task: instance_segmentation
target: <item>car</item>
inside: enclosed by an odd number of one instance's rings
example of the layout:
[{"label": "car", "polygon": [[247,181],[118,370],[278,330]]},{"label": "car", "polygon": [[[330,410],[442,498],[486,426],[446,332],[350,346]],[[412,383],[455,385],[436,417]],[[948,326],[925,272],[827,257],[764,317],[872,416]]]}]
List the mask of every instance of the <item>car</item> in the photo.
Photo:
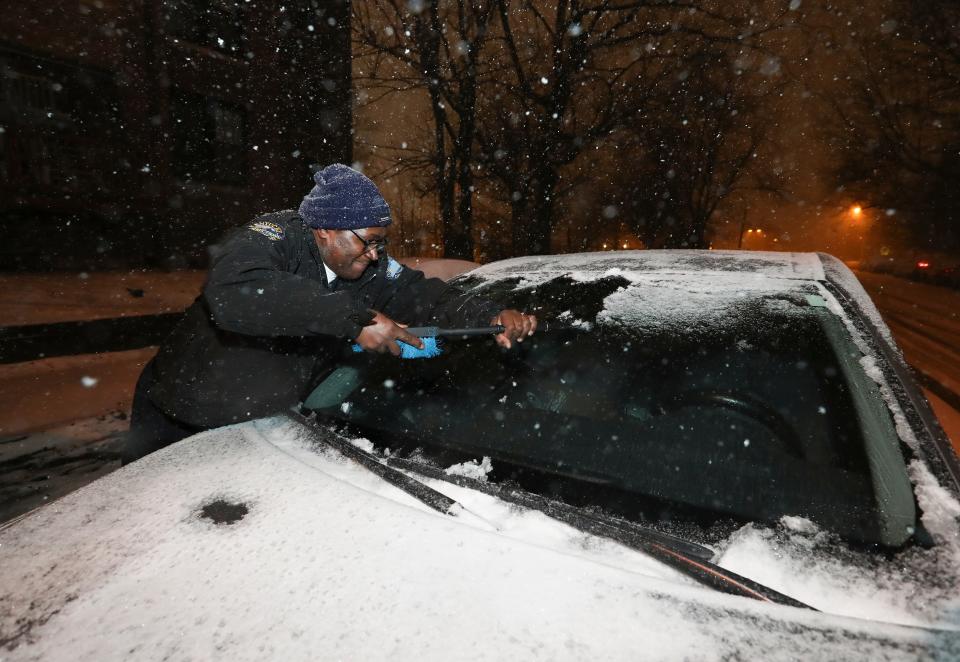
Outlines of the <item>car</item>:
[{"label": "car", "polygon": [[942,265],[935,269],[930,279],[934,284],[947,287],[960,288],[960,266],[956,262],[952,264]]},{"label": "car", "polygon": [[886,248],[881,253],[871,254],[868,258],[858,263],[858,267],[870,271],[889,274],[941,286],[955,288],[960,287],[960,262],[956,256],[944,252],[927,250],[904,250],[893,252]]},{"label": "car", "polygon": [[399,359],[348,350],[299,407],[273,417],[204,432],[133,463],[0,530],[0,639],[7,659],[511,659],[957,659],[960,655],[960,464],[872,303],[846,266],[825,254],[704,251],[625,251],[509,259],[466,271],[451,280],[466,291],[538,314],[538,332],[505,350],[481,332],[445,335],[434,358]]}]

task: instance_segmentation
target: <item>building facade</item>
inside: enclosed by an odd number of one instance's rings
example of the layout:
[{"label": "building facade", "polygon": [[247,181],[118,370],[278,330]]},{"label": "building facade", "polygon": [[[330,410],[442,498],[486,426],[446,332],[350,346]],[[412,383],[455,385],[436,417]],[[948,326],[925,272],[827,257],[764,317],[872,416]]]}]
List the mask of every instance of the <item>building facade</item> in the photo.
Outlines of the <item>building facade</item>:
[{"label": "building facade", "polygon": [[206,245],[227,228],[247,221],[258,213],[295,206],[310,185],[308,165],[351,160],[351,86],[348,0],[293,0],[284,4],[251,0],[49,0],[43,3],[0,2],[0,224],[6,239],[0,243],[0,269],[84,269],[135,266],[179,266],[203,264]]}]

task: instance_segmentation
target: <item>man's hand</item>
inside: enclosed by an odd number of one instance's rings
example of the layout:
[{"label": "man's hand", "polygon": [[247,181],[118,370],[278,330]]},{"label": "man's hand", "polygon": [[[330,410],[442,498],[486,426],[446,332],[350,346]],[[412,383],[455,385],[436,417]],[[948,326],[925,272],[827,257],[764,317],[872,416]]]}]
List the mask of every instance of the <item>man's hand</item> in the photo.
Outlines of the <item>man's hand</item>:
[{"label": "man's hand", "polygon": [[502,347],[509,349],[512,345],[512,341],[522,342],[524,338],[533,334],[537,327],[537,320],[535,316],[522,313],[512,309],[507,309],[502,311],[490,322],[494,325],[501,325],[505,327],[505,332],[496,336],[496,342]]},{"label": "man's hand", "polygon": [[396,341],[401,341],[421,349],[423,348],[422,340],[406,331],[406,325],[396,323],[390,318],[380,312],[370,311],[375,313],[374,317],[370,324],[364,327],[355,342],[366,351],[381,353],[389,352],[396,356],[400,356],[401,350]]}]

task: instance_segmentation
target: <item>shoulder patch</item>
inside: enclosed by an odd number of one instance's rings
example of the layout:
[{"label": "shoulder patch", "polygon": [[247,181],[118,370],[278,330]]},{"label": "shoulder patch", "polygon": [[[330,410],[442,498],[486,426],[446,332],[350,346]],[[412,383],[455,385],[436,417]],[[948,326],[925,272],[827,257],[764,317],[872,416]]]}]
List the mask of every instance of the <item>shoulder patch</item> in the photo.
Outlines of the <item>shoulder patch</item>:
[{"label": "shoulder patch", "polygon": [[398,278],[403,269],[403,265],[401,265],[398,261],[391,257],[392,258],[388,258],[388,262],[386,270],[386,276],[388,279],[395,280]]},{"label": "shoulder patch", "polygon": [[282,227],[272,222],[258,221],[248,225],[248,229],[261,234],[265,236],[272,241],[281,241],[284,237],[284,231]]}]

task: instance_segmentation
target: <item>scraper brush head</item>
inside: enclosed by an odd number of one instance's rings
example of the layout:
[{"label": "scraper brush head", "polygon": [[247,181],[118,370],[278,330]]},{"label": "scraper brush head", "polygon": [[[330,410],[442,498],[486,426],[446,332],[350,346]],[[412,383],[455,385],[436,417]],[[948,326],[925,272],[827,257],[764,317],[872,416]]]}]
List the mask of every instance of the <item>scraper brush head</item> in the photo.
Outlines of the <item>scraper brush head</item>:
[{"label": "scraper brush head", "polygon": [[[437,337],[422,337],[423,348],[421,349],[403,342],[397,342],[401,350],[400,359],[409,359],[433,358],[441,355],[443,351]],[[353,352],[362,352],[363,350],[359,345],[353,344]]]}]

